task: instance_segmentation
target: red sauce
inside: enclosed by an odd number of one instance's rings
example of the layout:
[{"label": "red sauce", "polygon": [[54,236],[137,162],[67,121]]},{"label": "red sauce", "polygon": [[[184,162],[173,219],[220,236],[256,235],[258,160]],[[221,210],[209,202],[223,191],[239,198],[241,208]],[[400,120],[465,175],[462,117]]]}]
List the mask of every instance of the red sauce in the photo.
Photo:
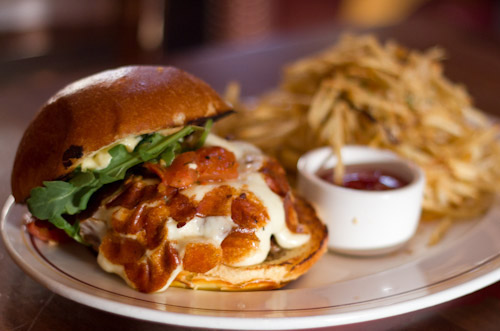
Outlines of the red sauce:
[{"label": "red sauce", "polygon": [[[387,170],[377,167],[377,164],[368,164],[364,165],[358,165],[346,166],[343,181],[343,186],[351,189],[373,191],[382,191],[400,188],[408,185],[408,181]],[[317,175],[322,179],[330,183],[335,184],[333,178],[335,169],[331,168],[321,171]]]}]

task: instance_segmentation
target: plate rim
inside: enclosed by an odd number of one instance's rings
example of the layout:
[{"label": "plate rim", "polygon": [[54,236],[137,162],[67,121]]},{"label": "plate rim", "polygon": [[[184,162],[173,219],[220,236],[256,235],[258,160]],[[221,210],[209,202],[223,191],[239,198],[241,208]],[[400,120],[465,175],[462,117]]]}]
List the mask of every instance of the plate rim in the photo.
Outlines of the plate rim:
[{"label": "plate rim", "polygon": [[[317,308],[312,310],[322,313],[305,316],[259,317],[214,316],[207,314],[199,314],[204,310],[200,308],[177,307],[181,312],[170,310],[162,310],[139,306],[86,292],[80,289],[56,282],[44,274],[37,271],[35,267],[28,264],[15,248],[4,230],[9,212],[15,204],[14,198],[9,195],[2,209],[0,224],[0,231],[7,251],[16,264],[33,279],[55,293],[78,303],[115,314],[152,322],[181,326],[205,328],[209,327],[223,329],[267,329],[271,330],[317,328],[331,326],[336,326],[369,321],[402,314],[426,308],[446,302],[471,293],[494,283],[500,279],[500,255],[497,255],[489,261],[443,281],[434,286],[445,286],[451,281],[459,281],[463,278],[467,278],[457,285],[445,288],[433,293],[373,308],[337,313],[328,313],[336,308]],[[493,265],[498,267],[491,270],[486,270]],[[404,296],[406,293],[399,293],[394,296]],[[186,310],[198,311],[196,315]],[[476,272],[480,274],[475,276],[471,274]],[[410,292],[418,291],[423,289],[415,289]],[[33,251],[33,246],[27,248]],[[176,307],[170,304],[170,308]],[[24,231],[21,227],[19,231]]]}]

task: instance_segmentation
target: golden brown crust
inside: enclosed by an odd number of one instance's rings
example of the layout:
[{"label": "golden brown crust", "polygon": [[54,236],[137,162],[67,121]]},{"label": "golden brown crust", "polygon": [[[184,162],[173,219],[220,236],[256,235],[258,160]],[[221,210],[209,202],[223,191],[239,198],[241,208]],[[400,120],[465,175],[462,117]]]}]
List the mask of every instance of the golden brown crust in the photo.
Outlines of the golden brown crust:
[{"label": "golden brown crust", "polygon": [[42,185],[42,181],[53,180],[69,173],[76,167],[74,162],[124,137],[156,131],[165,128],[180,126],[200,118],[215,116],[229,111],[230,107],[206,83],[191,75],[173,67],[130,66],[102,72],[86,78],[69,85],[60,91],[45,104],[26,130],[17,151],[11,181],[13,195],[17,202],[24,202],[29,195],[32,188]]},{"label": "golden brown crust", "polygon": [[300,223],[307,227],[311,234],[311,239],[303,246],[293,249],[281,249],[267,258],[265,262],[257,265],[245,267],[231,267],[222,264],[204,274],[182,271],[170,286],[210,290],[238,291],[274,289],[282,287],[291,281],[296,279],[307,271],[327,250],[327,228],[318,218],[312,206],[302,198],[298,197],[295,205]]}]

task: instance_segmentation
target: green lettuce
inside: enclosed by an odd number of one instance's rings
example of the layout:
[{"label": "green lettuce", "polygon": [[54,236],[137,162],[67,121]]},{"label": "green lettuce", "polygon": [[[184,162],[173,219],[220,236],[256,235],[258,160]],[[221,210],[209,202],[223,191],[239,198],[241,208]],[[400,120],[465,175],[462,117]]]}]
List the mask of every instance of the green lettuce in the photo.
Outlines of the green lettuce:
[{"label": "green lettuce", "polygon": [[172,135],[167,136],[157,133],[145,135],[132,152],[128,152],[125,146],[120,144],[108,151],[111,156],[110,164],[105,169],[82,171],[78,168],[69,175],[69,181],[44,181],[42,187],[37,187],[31,190],[30,197],[27,201],[28,208],[32,215],[41,220],[47,220],[58,228],[63,230],[72,238],[78,242],[86,244],[79,233],[79,222],[69,223],[63,215],[74,215],[86,209],[90,199],[95,192],[105,185],[124,179],[128,170],[142,162],[164,160],[167,166],[171,164],[176,155],[184,151],[180,141],[187,136],[196,131],[202,131],[196,146],[201,147],[204,143],[212,124],[212,120],[208,120],[204,128],[193,126],[187,126]]}]

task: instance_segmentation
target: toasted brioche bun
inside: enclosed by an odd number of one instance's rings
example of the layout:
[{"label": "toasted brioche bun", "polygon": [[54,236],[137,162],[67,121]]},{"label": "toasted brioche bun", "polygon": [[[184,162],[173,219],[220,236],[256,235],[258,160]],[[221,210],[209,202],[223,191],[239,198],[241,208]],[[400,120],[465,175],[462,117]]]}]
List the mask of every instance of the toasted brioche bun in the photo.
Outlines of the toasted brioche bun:
[{"label": "toasted brioche bun", "polygon": [[203,274],[195,273],[183,270],[175,279],[171,286],[197,289],[212,290],[235,291],[264,290],[280,288],[299,277],[309,270],[312,266],[327,250],[327,240],[328,234],[326,226],[320,221],[311,205],[302,198],[297,197],[295,206],[300,223],[307,227],[311,235],[310,240],[305,244],[294,249],[280,249],[276,252],[270,253],[264,262],[256,265],[243,267],[233,267],[222,264]]},{"label": "toasted brioche bun", "polygon": [[182,126],[199,119],[223,114],[231,109],[208,84],[183,71],[172,67],[130,66],[102,72],[80,80],[65,87],[54,96],[45,104],[26,130],[18,148],[11,177],[12,193],[17,203],[22,203],[29,197],[31,189],[42,185],[43,181],[53,180],[65,176],[75,169],[81,159],[118,140],[131,135],[138,135],[167,128]]}]

